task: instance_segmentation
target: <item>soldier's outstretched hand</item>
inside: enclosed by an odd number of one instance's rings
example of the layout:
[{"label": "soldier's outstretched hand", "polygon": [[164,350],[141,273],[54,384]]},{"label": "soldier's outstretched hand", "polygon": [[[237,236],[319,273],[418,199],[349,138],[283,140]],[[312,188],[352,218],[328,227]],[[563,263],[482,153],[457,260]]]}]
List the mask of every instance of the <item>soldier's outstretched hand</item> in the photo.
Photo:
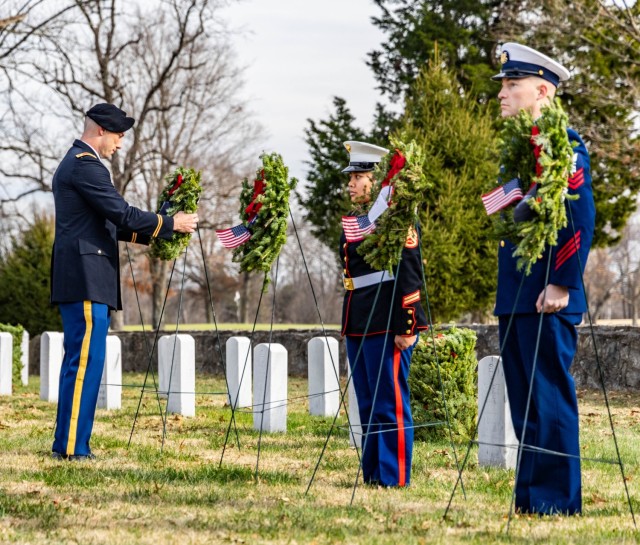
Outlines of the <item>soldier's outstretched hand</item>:
[{"label": "soldier's outstretched hand", "polygon": [[174,231],[185,233],[193,233],[197,226],[198,221],[198,217],[197,213],[189,214],[181,211],[177,213],[173,216],[174,224]]}]

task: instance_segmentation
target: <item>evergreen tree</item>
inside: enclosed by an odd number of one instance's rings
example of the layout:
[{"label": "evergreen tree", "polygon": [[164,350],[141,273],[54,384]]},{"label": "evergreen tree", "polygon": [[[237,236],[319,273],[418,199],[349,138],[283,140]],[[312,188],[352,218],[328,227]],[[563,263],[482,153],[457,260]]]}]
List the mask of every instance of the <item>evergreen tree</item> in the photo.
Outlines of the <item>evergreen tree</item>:
[{"label": "evergreen tree", "polygon": [[347,176],[340,171],[348,164],[349,156],[342,142],[349,140],[365,140],[365,133],[354,125],[355,119],[346,105],[346,101],[339,97],[334,97],[333,103],[335,110],[327,120],[315,121],[308,119],[309,127],[305,129],[306,143],[308,144],[312,161],[307,162],[309,169],[304,193],[297,192],[297,197],[306,210],[305,219],[313,226],[312,231],[316,237],[335,251],[337,256],[341,229],[341,217],[349,211],[351,205],[346,190]]},{"label": "evergreen tree", "polygon": [[[383,15],[373,18],[373,23],[385,33],[387,38],[380,48],[371,52],[367,64],[372,68],[380,90],[386,96],[403,98],[410,90],[419,73],[433,56],[437,47],[441,59],[455,72],[457,78],[466,89],[474,87],[478,98],[494,95],[490,79],[493,72],[496,44],[488,38],[488,32],[504,14],[502,8],[507,6],[507,2],[496,0],[375,0]],[[514,1],[508,5],[512,9]]]},{"label": "evergreen tree", "polygon": [[404,142],[414,139],[422,146],[426,155],[425,170],[434,187],[425,195],[426,207],[420,218],[422,229],[422,247],[428,296],[434,321],[441,322],[459,318],[463,313],[483,314],[490,308],[494,298],[497,274],[496,241],[491,239],[492,224],[483,207],[480,197],[497,177],[498,167],[492,114],[472,96],[464,94],[453,72],[445,69],[436,57],[423,71],[413,86],[410,99],[407,103],[403,123],[398,132],[399,138]]},{"label": "evergreen tree", "polygon": [[50,217],[36,215],[33,224],[17,237],[12,237],[12,248],[7,255],[0,259],[0,323],[11,324],[20,324],[33,336],[48,330],[61,330],[62,325],[58,311],[50,303],[50,266],[54,234],[53,221]]}]

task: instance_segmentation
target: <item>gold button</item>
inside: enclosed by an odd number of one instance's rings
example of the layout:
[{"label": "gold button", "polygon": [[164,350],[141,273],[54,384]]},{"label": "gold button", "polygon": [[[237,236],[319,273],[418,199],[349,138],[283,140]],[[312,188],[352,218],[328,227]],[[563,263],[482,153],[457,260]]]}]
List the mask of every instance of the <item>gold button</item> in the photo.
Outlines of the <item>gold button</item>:
[{"label": "gold button", "polygon": [[413,322],[412,320],[407,320],[407,324],[411,325]]},{"label": "gold button", "polygon": [[348,243],[344,243],[343,246],[344,249],[346,249],[348,245]]},{"label": "gold button", "polygon": [[500,242],[500,246],[503,247],[505,246],[505,244],[504,240],[501,240]]},{"label": "gold button", "polygon": [[96,253],[101,254],[102,253],[101,250],[97,250],[99,251]]},{"label": "gold button", "polygon": [[411,314],[415,313],[414,312],[414,310],[412,309],[408,309],[408,313]]},{"label": "gold button", "polygon": [[345,268],[343,271],[345,275],[348,273],[348,270]]},{"label": "gold button", "polygon": [[411,334],[411,330],[406,330],[406,334],[409,335]]}]

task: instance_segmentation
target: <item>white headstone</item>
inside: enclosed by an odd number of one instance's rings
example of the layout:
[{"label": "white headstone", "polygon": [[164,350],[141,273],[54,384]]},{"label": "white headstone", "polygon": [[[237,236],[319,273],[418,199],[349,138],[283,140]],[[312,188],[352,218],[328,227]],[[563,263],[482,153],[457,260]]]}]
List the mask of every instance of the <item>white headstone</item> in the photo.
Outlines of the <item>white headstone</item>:
[{"label": "white headstone", "polygon": [[116,335],[108,335],[106,341],[106,347],[104,367],[99,390],[97,406],[100,408],[110,409],[120,409],[122,404],[122,371],[121,348],[121,341]]},{"label": "white headstone", "polygon": [[252,403],[251,391],[252,387],[252,366],[251,343],[249,338],[239,336],[229,337],[226,343],[226,368],[228,388],[228,401],[233,408],[251,407]]},{"label": "white headstone", "polygon": [[21,381],[24,386],[28,385],[29,369],[29,333],[24,329],[21,342],[21,353],[22,351],[21,360]]},{"label": "white headstone", "polygon": [[11,334],[6,332],[0,332],[0,395],[12,395],[13,342],[13,338]]},{"label": "white headstone", "polygon": [[361,448],[362,446],[362,428],[361,424],[358,404],[353,381],[351,378],[351,367],[347,361],[348,377],[348,413],[350,426],[349,435],[350,446]]},{"label": "white headstone", "polygon": [[159,392],[168,397],[167,406],[167,412],[182,414],[184,416],[195,416],[195,343],[193,337],[183,334],[167,335],[160,338],[158,342],[159,382]]},{"label": "white headstone", "polygon": [[338,341],[331,337],[315,337],[308,342],[308,379],[309,411],[310,415],[327,416],[335,416],[338,410],[340,402],[340,390],[338,378],[339,356]]},{"label": "white headstone", "polygon": [[269,432],[286,432],[287,424],[287,393],[288,373],[287,350],[280,344],[269,344],[263,343],[256,346],[254,352],[254,396],[253,415],[254,429]]},{"label": "white headstone", "polygon": [[[487,356],[478,363],[478,414],[480,419],[478,427],[478,439],[479,443],[478,458],[479,466],[495,466],[505,468],[515,468],[517,457],[517,449],[518,441],[514,431],[502,365],[499,356]],[[480,415],[485,399],[487,400],[484,412]],[[493,381],[490,392],[489,387],[493,376]]]},{"label": "white headstone", "polygon": [[40,348],[40,399],[52,402],[58,402],[60,370],[64,355],[63,333],[57,332],[45,332],[41,335]]}]

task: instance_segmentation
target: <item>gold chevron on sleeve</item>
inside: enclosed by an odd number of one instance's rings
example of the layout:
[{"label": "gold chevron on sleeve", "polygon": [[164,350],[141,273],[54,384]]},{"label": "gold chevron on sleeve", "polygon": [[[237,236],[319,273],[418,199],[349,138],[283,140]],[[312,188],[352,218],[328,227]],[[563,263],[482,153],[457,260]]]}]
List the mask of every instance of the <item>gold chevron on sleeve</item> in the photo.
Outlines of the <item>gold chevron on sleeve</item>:
[{"label": "gold chevron on sleeve", "polygon": [[403,297],[403,305],[408,305],[419,301],[420,299],[420,290],[416,290],[416,291]]},{"label": "gold chevron on sleeve", "polygon": [[160,231],[163,224],[163,216],[159,214],[157,214],[158,222],[155,230],[153,234],[152,235],[153,238],[157,237]]}]

